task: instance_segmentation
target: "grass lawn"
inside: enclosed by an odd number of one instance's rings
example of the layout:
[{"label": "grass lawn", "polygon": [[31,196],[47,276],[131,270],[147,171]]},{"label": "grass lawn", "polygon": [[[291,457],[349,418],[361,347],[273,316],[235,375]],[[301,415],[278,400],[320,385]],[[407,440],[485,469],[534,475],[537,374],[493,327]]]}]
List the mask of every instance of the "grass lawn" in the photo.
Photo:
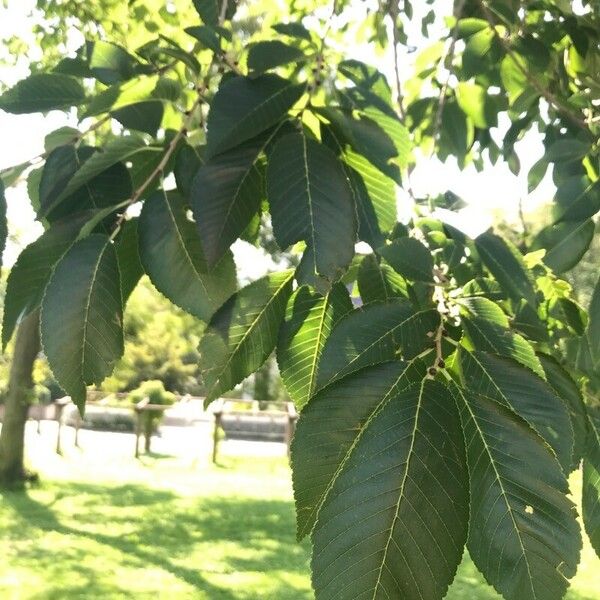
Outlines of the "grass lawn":
[{"label": "grass lawn", "polygon": [[[128,457],[105,459],[87,450],[70,452],[63,460],[48,452],[40,452],[31,460],[42,476],[42,484],[24,493],[8,492],[0,496],[0,592],[1,600],[93,598],[143,598],[231,600],[253,599],[286,600],[312,598],[308,573],[309,549],[306,543],[299,545],[294,540],[294,517],[289,474],[285,458],[259,457],[241,459],[225,455],[219,468],[171,457],[145,457],[139,463]],[[471,562],[466,558],[447,597],[451,600],[490,600],[500,598],[481,579]],[[584,562],[567,597],[571,600],[598,600],[600,563],[587,543],[584,552]]]}]

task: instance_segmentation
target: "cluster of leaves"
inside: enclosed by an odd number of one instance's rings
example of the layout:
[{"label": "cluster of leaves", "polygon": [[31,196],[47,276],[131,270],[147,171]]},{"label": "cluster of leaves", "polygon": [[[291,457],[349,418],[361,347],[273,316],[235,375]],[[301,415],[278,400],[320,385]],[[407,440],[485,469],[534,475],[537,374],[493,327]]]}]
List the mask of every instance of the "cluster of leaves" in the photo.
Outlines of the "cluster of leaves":
[{"label": "cluster of leaves", "polygon": [[[466,545],[476,566],[507,600],[561,599],[578,565],[581,539],[575,508],[568,497],[567,475],[584,461],[584,524],[595,548],[600,553],[600,443],[593,400],[600,357],[600,290],[586,312],[572,300],[570,286],[556,275],[570,267],[579,223],[596,213],[597,149],[591,141],[573,157],[574,137],[556,140],[545,155],[557,178],[569,164],[574,171],[559,190],[557,221],[526,254],[490,230],[474,240],[421,210],[407,223],[396,223],[396,190],[410,173],[413,142],[422,143],[428,129],[442,156],[472,154],[474,141],[447,148],[461,122],[490,151],[488,112],[477,109],[482,81],[444,91],[439,136],[432,108],[428,125],[414,116],[417,102],[410,104],[405,123],[397,113],[386,78],[377,70],[353,59],[331,66],[324,41],[298,22],[275,25],[278,38],[250,44],[239,63],[226,51],[235,2],[195,1],[203,23],[187,30],[205,48],[199,52],[150,44],[132,54],[114,45],[91,43],[51,73],[32,75],[0,97],[0,108],[18,113],[79,106],[81,116],[117,120],[126,130],[97,148],[82,143],[87,133],[53,135],[44,166],[30,177],[32,199],[47,231],[23,252],[9,275],[2,336],[5,345],[19,320],[41,304],[41,342],[57,380],[83,409],[86,385],[102,382],[123,352],[122,316],[126,301],[143,272],[175,304],[207,324],[198,348],[208,404],[260,368],[275,350],[286,389],[301,411],[292,453],[299,537],[311,534],[313,583],[317,598],[442,598],[452,581]],[[236,273],[230,247],[238,238],[254,241],[267,214],[278,246],[303,253],[298,268],[272,273],[236,291]],[[478,6],[484,16],[457,19],[447,46],[456,47],[457,32],[497,40],[503,57],[489,57],[495,68],[515,59],[498,24],[490,23],[487,4]],[[516,95],[515,73],[501,82],[516,123],[538,98],[527,85]],[[572,117],[557,108],[545,122],[547,133]],[[80,79],[94,78],[103,89],[90,97]],[[358,240],[372,248],[369,254],[355,254]],[[165,177],[173,172],[177,187],[171,190]],[[579,109],[587,120],[593,102]],[[139,217],[128,208],[141,205]]]}]

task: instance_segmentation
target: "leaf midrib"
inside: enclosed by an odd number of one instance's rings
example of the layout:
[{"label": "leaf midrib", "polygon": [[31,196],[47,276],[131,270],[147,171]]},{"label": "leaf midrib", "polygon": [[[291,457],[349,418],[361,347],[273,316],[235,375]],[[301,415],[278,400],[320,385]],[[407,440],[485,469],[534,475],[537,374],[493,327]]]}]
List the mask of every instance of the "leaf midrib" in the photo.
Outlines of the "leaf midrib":
[{"label": "leaf midrib", "polygon": [[[468,402],[461,391],[459,393],[467,409],[476,428],[480,438],[484,446],[485,451],[489,458],[501,491],[504,502],[510,515],[513,526],[518,538],[522,553],[527,569],[528,579],[533,595],[534,599],[538,599],[534,588],[531,570],[520,531],[514,516],[514,512],[510,503],[505,489],[494,459],[491,452],[484,435],[474,414]],[[492,402],[496,401],[490,398]]]},{"label": "leaf midrib", "polygon": [[309,530],[305,527],[298,531],[298,538],[300,539],[311,532],[315,527],[318,520],[318,515],[332,488],[340,475],[366,430],[374,419],[390,400],[392,395],[396,390],[400,382],[417,359],[413,359],[406,363],[406,368],[400,373],[381,400],[375,407],[358,431],[354,439],[334,473],[315,507],[310,512],[307,521],[309,523],[313,521],[313,515],[317,515]]}]

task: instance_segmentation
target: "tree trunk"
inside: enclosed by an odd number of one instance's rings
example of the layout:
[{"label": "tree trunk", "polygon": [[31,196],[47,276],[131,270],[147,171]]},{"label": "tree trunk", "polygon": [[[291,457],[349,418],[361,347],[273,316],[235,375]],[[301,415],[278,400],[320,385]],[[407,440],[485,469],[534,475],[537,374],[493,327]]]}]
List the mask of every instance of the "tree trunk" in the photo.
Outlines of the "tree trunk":
[{"label": "tree trunk", "polygon": [[40,349],[39,328],[39,311],[36,310],[25,318],[19,326],[16,337],[4,409],[4,417],[0,434],[0,485],[6,487],[13,487],[21,485],[29,478],[24,467],[24,444],[25,426],[32,397],[33,379],[33,365]]}]

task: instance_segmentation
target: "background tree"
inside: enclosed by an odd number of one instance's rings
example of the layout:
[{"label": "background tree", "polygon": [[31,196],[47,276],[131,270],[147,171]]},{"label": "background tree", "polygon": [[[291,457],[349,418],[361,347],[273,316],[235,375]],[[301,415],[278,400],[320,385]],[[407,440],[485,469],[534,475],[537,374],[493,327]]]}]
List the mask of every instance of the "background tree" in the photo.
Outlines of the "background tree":
[{"label": "background tree", "polygon": [[[93,124],[49,151],[33,191],[38,217],[50,225],[42,237],[24,251],[9,276],[2,334],[7,342],[17,321],[41,305],[41,342],[56,379],[83,411],[87,385],[101,383],[123,353],[123,309],[143,270],[166,298],[207,325],[199,345],[201,373],[210,403],[262,366],[275,349],[286,390],[301,409],[292,455],[299,538],[311,535],[313,584],[317,598],[443,598],[466,547],[486,580],[508,600],[561,599],[578,565],[581,535],[566,476],[583,462],[583,521],[593,546],[598,548],[600,477],[597,407],[599,350],[600,285],[585,310],[575,301],[570,284],[561,277],[579,262],[592,241],[598,209],[598,5],[555,2],[457,2],[410,81],[402,81],[400,63],[416,18],[424,36],[441,21],[434,7],[415,17],[411,2],[361,6],[372,45],[391,43],[396,61],[395,90],[375,67],[342,56],[337,42],[354,43],[344,1],[311,13],[294,4],[290,21],[275,22],[267,11],[258,29],[237,27],[255,14],[243,4],[198,0],[193,3],[203,23],[185,29],[197,43],[165,54],[162,37],[134,50],[93,40],[48,73],[34,74],[0,96],[0,108],[17,113],[76,107]],[[505,159],[518,172],[517,139],[531,129],[543,135],[545,154],[528,175],[533,187],[549,168],[557,188],[551,222],[539,231],[522,231],[519,246],[491,229],[472,239],[440,217],[461,207],[457,197],[416,198],[409,180],[414,164],[429,152],[463,166]],[[302,255],[297,267],[269,274],[238,289],[230,246],[240,237],[254,241],[267,218],[279,247]],[[396,191],[401,185],[414,207],[411,217],[397,224]],[[97,149],[86,142],[102,126],[107,134]],[[357,254],[357,240],[371,249]]]}]

